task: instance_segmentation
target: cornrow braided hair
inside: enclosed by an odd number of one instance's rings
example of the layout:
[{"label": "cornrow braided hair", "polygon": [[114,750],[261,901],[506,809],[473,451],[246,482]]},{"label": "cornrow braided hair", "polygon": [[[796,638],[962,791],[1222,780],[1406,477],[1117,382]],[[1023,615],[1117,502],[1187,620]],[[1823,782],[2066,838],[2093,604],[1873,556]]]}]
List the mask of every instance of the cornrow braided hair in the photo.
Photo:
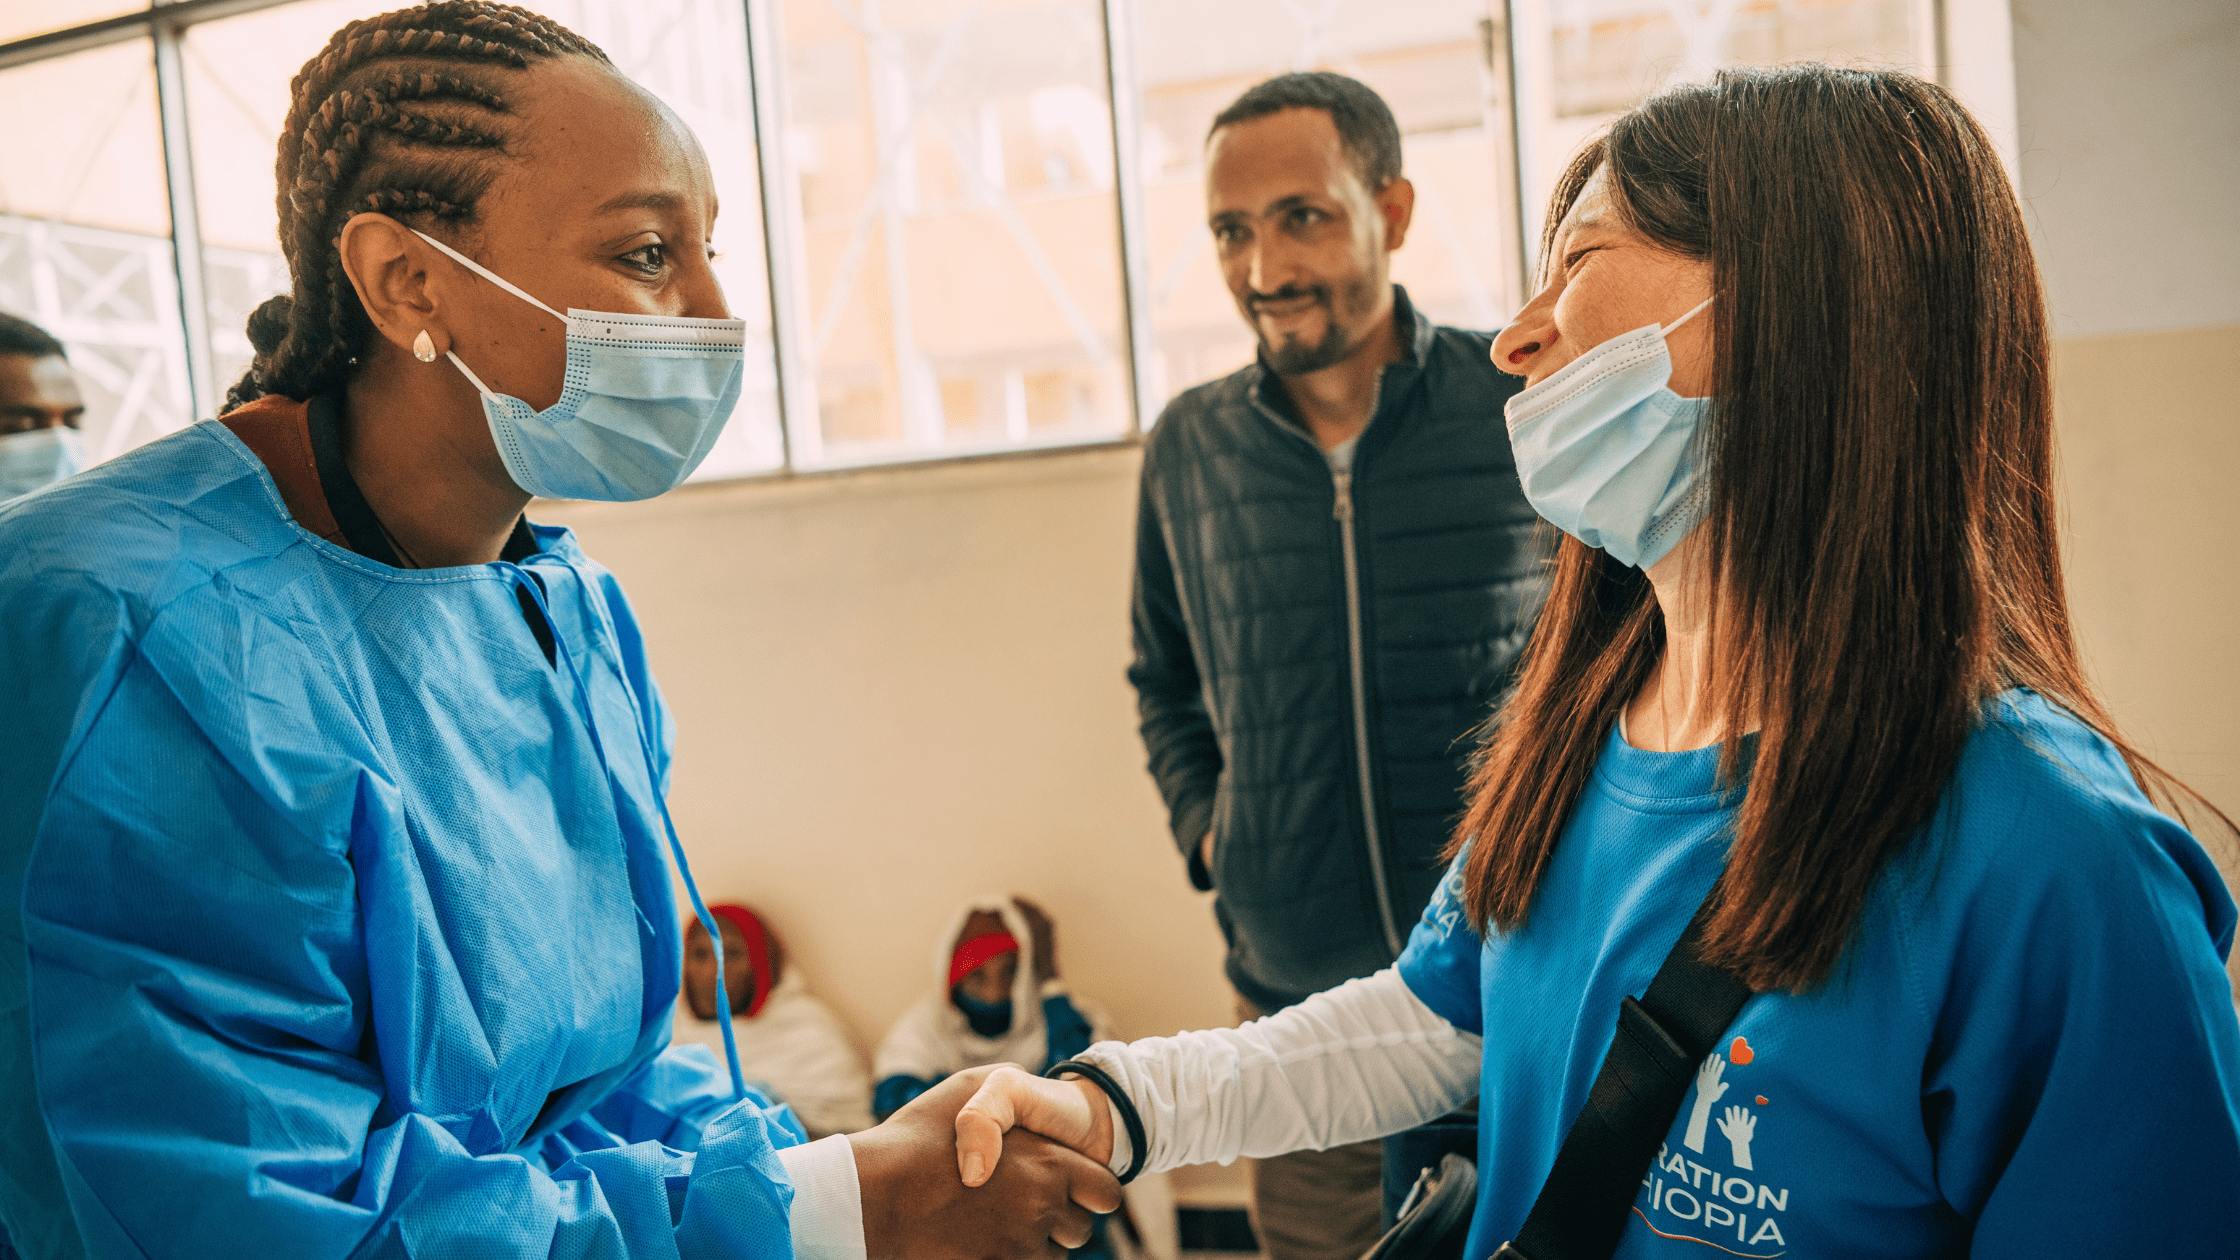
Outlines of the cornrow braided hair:
[{"label": "cornrow braided hair", "polygon": [[291,294],[265,301],[247,321],[256,360],[227,396],[228,410],[270,393],[303,400],[340,385],[375,331],[342,267],[338,244],[341,227],[358,212],[383,212],[417,227],[469,226],[507,148],[505,117],[510,111],[497,71],[522,71],[537,61],[571,54],[607,61],[600,49],[543,16],[487,0],[440,0],[351,22],[295,76],[276,163],[279,240],[292,277]]}]

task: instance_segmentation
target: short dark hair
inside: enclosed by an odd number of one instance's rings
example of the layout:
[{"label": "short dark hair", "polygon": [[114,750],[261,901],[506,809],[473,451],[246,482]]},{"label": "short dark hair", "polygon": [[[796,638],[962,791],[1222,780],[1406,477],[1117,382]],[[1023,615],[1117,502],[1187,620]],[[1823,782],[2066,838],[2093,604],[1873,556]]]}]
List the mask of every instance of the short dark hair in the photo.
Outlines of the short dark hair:
[{"label": "short dark hair", "polygon": [[1285,73],[1252,86],[1216,116],[1208,132],[1208,139],[1221,128],[1294,108],[1321,109],[1329,114],[1364,183],[1372,191],[1380,191],[1402,174],[1401,137],[1397,122],[1386,102],[1370,87],[1351,77],[1327,71]]},{"label": "short dark hair", "polygon": [[67,357],[64,345],[35,323],[0,311],[0,354],[23,354],[38,358],[51,356]]}]

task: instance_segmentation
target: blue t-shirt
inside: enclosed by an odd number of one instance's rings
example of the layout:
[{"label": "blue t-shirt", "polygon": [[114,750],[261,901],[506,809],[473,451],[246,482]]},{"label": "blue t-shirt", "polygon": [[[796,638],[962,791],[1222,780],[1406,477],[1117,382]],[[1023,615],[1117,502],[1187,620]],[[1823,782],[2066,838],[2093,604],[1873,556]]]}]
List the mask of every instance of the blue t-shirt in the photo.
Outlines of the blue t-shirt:
[{"label": "blue t-shirt", "polygon": [[[2148,804],[2110,744],[2072,717],[2026,692],[1992,701],[1923,840],[1886,871],[1836,977],[1813,994],[1753,996],[1697,1077],[1639,1193],[1618,1257],[2213,1255],[2240,1246],[2240,1030],[2222,960],[2232,944],[2236,909],[2209,857],[2186,831]],[[1478,939],[1461,914],[1458,871],[1441,884],[1397,966],[1412,992],[1455,1025],[1486,1035],[1481,1079],[1480,1198],[1466,1260],[1483,1260],[1520,1228],[1612,1040],[1620,997],[1641,994],[1721,869],[1737,794],[1716,784],[1717,749],[1652,754],[1612,734],[1558,846],[1524,926]]]}]

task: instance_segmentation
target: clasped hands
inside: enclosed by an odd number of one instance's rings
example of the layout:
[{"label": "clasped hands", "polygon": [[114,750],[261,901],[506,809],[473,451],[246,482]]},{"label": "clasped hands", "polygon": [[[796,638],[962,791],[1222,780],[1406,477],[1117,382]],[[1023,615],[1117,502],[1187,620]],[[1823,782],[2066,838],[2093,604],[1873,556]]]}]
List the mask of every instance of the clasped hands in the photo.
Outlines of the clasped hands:
[{"label": "clasped hands", "polygon": [[1008,1065],[953,1074],[873,1129],[850,1137],[862,1192],[866,1250],[870,1260],[1051,1260],[1089,1241],[1093,1214],[1108,1214],[1120,1207],[1120,1186],[1108,1166],[1115,1141],[1110,1106],[1095,1085],[1083,1080],[1049,1081]]}]

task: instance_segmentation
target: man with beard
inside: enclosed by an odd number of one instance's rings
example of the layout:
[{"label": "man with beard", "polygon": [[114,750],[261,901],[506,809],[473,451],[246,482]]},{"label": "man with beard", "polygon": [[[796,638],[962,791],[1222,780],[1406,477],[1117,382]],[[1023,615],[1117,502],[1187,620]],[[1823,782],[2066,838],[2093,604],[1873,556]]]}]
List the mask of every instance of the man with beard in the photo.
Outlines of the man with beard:
[{"label": "man with beard", "polygon": [[[1511,456],[1502,407],[1519,383],[1489,362],[1491,334],[1433,326],[1389,279],[1390,256],[1406,237],[1414,204],[1393,114],[1372,89],[1339,74],[1290,73],[1252,87],[1215,119],[1207,141],[1208,219],[1225,279],[1260,348],[1255,364],[1175,398],[1149,437],[1142,469],[1131,669],[1150,763],[1194,887],[1213,890],[1241,1018],[1252,1019],[1393,963],[1442,873],[1441,849],[1460,807],[1472,732],[1491,715],[1541,605],[1543,549]],[[1382,1151],[1366,1143],[1262,1161],[1254,1172],[1256,1223],[1272,1260],[1352,1260],[1378,1236]],[[1387,1140],[1395,1167],[1384,1178],[1404,1188],[1424,1159],[1422,1132]]]}]

